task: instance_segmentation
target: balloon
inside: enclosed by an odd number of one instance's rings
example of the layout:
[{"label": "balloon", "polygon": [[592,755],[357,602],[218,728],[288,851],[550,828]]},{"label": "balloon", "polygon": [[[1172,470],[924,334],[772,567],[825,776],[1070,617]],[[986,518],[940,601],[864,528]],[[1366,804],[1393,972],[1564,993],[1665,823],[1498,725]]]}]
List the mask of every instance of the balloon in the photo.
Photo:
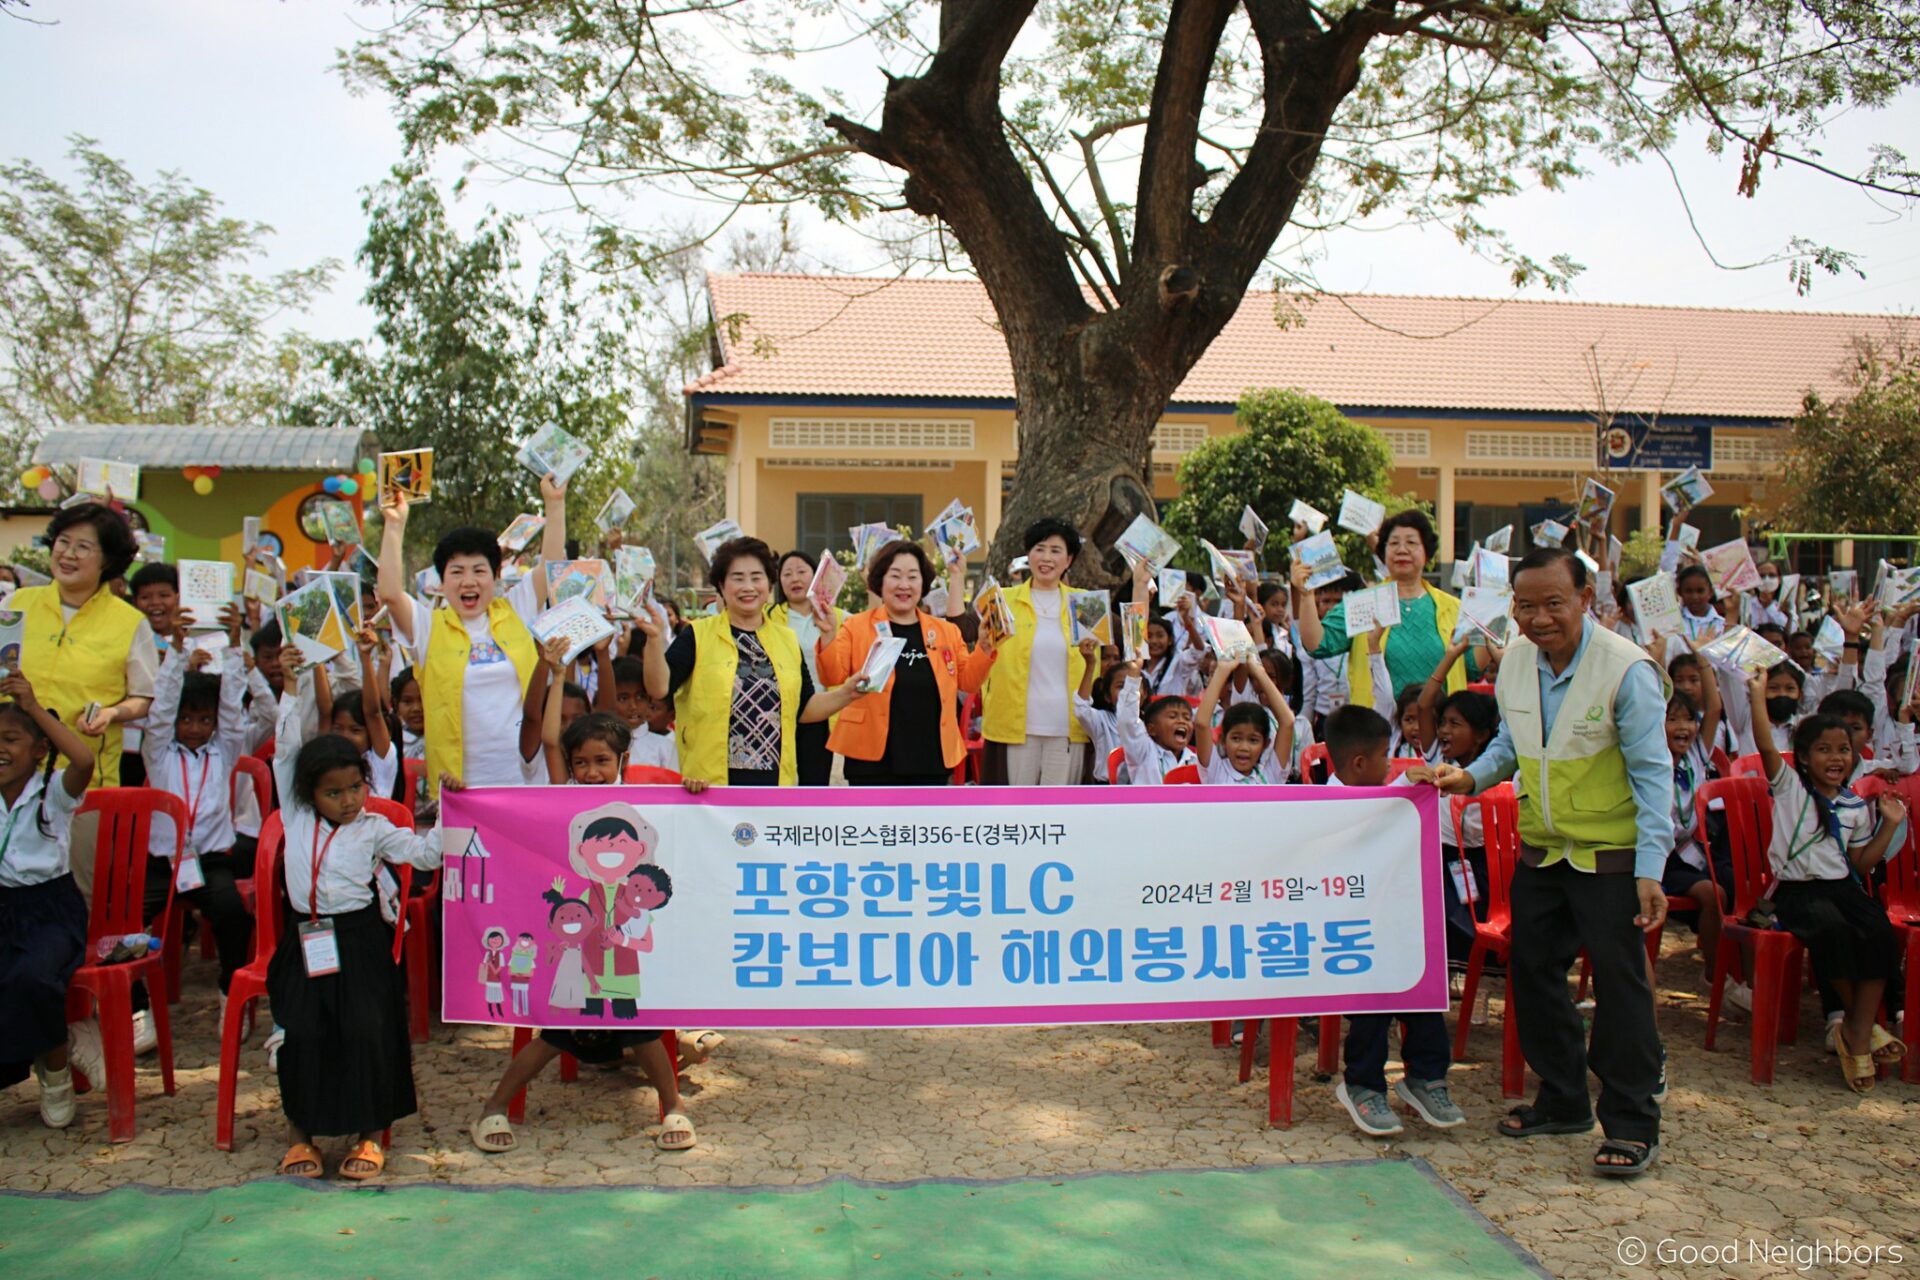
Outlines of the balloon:
[{"label": "balloon", "polygon": [[193,481],[193,488],[196,494],[203,497],[212,493],[214,489],[214,481],[203,473]]},{"label": "balloon", "polygon": [[368,475],[375,474],[377,469],[375,461],[370,458],[363,458],[358,461],[357,468],[358,472],[363,475]]},{"label": "balloon", "polygon": [[62,492],[59,482],[54,478],[50,476],[41,481],[36,490],[42,499],[49,501],[58,501],[62,496]]},{"label": "balloon", "polygon": [[31,467],[24,470],[20,475],[20,482],[23,488],[32,489],[36,487],[39,482],[38,467]]},{"label": "balloon", "polygon": [[210,478],[216,479],[220,476],[222,469],[220,466],[205,467],[201,469],[203,474]]},{"label": "balloon", "polygon": [[337,477],[328,476],[322,481],[322,488],[324,492],[330,495],[337,493],[338,480]]},{"label": "balloon", "polygon": [[182,474],[183,478],[191,482],[199,479],[202,473],[202,469],[196,466],[190,466],[182,468]]},{"label": "balloon", "polygon": [[360,478],[359,494],[363,501],[371,501],[375,499],[377,488],[377,477],[372,474],[362,474]]}]

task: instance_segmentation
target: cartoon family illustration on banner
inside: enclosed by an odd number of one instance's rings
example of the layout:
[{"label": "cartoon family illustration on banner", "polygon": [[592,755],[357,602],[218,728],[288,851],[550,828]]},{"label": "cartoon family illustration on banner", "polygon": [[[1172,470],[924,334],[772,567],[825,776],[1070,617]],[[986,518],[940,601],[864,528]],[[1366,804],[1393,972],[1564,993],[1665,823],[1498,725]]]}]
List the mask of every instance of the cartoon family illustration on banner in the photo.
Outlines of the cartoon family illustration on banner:
[{"label": "cartoon family illustration on banner", "polygon": [[[449,901],[467,903],[466,918],[488,920],[479,933],[480,959],[474,977],[485,1015],[475,1009],[469,992],[448,983],[446,1009],[449,1019],[512,1022],[518,1019],[553,1025],[570,1014],[585,1026],[638,1019],[642,1007],[643,969],[654,950],[653,917],[673,898],[672,878],[658,860],[660,837],[655,827],[631,804],[615,802],[574,815],[567,829],[567,874],[556,874],[537,895],[516,876],[493,875],[495,858],[474,829],[448,829],[444,892]],[[544,1007],[536,1018],[535,993],[544,991]],[[495,891],[502,879],[508,886],[497,898]],[[475,912],[474,903],[499,910]]]}]

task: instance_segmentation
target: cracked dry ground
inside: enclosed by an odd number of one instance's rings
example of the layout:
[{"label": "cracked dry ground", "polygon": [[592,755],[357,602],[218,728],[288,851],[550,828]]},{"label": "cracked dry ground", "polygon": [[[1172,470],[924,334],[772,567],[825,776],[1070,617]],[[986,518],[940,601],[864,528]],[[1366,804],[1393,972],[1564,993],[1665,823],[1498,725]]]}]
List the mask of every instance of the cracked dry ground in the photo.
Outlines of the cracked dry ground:
[{"label": "cracked dry ground", "polygon": [[[840,1174],[885,1181],[934,1176],[997,1178],[1113,1170],[1198,1168],[1419,1155],[1558,1277],[1623,1275],[1614,1250],[1622,1235],[1700,1243],[1761,1238],[1901,1244],[1911,1266],[1920,1237],[1920,1088],[1889,1077],[1865,1098],[1848,1093],[1821,1042],[1818,1006],[1807,996],[1799,1045],[1783,1046],[1773,1087],[1750,1083],[1747,1024],[1736,1016],[1713,1054],[1703,1051],[1702,967],[1684,930],[1667,936],[1659,992],[1672,1081],[1660,1165],[1636,1183],[1600,1182],[1584,1172],[1598,1136],[1516,1141],[1497,1138],[1499,1013],[1476,1033],[1452,1080],[1470,1123],[1443,1135],[1417,1125],[1390,1143],[1359,1136],[1313,1071],[1313,1041],[1302,1036],[1293,1129],[1267,1129],[1264,1057],[1251,1083],[1236,1084],[1236,1051],[1211,1047],[1206,1027],[1192,1024],[874,1032],[736,1032],[711,1062],[687,1069],[687,1109],[701,1132],[697,1150],[668,1156],[651,1146],[655,1101],[635,1067],[611,1074],[583,1067],[577,1084],[562,1085],[555,1067],[533,1086],[517,1151],[488,1158],[472,1148],[465,1130],[507,1059],[506,1030],[434,1025],[430,1044],[414,1047],[421,1114],[397,1126],[387,1183],[793,1185]],[[83,1193],[129,1184],[206,1188],[270,1176],[285,1146],[275,1089],[256,1036],[244,1051],[234,1153],[212,1147],[217,1053],[212,965],[195,958],[176,1015],[178,1096],[164,1097],[153,1057],[140,1062],[137,1140],[108,1146],[103,1095],[84,1097],[74,1127],[55,1133],[39,1125],[31,1084],[0,1094],[0,1187]],[[1760,1262],[1700,1269],[1741,1278],[1801,1274],[1787,1265]],[[1821,1274],[1866,1275],[1862,1270],[1816,1268]]]}]

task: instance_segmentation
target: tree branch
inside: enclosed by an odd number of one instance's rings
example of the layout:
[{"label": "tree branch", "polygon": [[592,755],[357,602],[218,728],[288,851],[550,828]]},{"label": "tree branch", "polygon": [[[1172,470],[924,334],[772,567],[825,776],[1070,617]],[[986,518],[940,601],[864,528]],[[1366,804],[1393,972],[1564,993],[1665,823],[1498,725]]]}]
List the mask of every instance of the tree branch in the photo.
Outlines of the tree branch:
[{"label": "tree branch", "polygon": [[1110,289],[1118,293],[1119,285],[1093,237],[1051,172],[1050,168],[1041,154],[1018,128],[1009,123],[1008,131],[1026,152],[1077,234],[1074,238],[1091,253]]},{"label": "tree branch", "polygon": [[1157,278],[1162,267],[1183,261],[1187,255],[1186,236],[1193,223],[1192,199],[1195,151],[1201,113],[1215,55],[1229,16],[1237,6],[1234,0],[1173,0],[1154,84],[1139,177],[1132,282],[1136,289]]},{"label": "tree branch", "polygon": [[1107,191],[1096,156],[1096,144],[1102,138],[1123,129],[1147,124],[1147,117],[1132,117],[1122,120],[1109,122],[1085,133],[1072,135],[1080,146],[1091,187],[1113,246],[1116,263],[1124,274],[1129,262],[1125,230]]}]

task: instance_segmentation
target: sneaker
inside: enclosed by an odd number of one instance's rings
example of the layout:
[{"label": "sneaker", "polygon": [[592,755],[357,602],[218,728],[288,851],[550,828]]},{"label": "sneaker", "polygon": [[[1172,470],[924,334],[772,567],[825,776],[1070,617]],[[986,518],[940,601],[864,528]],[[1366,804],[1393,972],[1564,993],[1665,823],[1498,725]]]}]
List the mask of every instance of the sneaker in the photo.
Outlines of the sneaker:
[{"label": "sneaker", "polygon": [[1403,1127],[1393,1110],[1385,1093],[1357,1086],[1350,1086],[1343,1080],[1336,1084],[1335,1094],[1360,1130],[1370,1136],[1391,1136],[1403,1132]]},{"label": "sneaker", "polygon": [[1489,1017],[1490,984],[1483,982],[1477,990],[1474,1007],[1470,1017],[1470,1024],[1476,1026],[1488,1025]]},{"label": "sneaker", "polygon": [[1824,1039],[1826,1050],[1831,1053],[1837,1053],[1839,1045],[1839,1033],[1844,1021],[1844,1014],[1836,1014],[1828,1019]]},{"label": "sneaker", "polygon": [[133,1048],[136,1055],[140,1057],[157,1050],[157,1036],[151,1012],[143,1011],[133,1015]]},{"label": "sneaker", "polygon": [[1659,1073],[1656,1085],[1651,1098],[1657,1103],[1664,1103],[1668,1093],[1667,1053],[1662,1045]]},{"label": "sneaker", "polygon": [[1753,1006],[1752,988],[1746,983],[1730,979],[1725,986],[1723,994],[1723,1003],[1730,1007],[1751,1014]]},{"label": "sneaker", "polygon": [[1464,1124],[1466,1116],[1452,1099],[1445,1081],[1423,1082],[1404,1077],[1395,1084],[1395,1091],[1400,1099],[1415,1110],[1428,1125],[1438,1128],[1449,1128]]},{"label": "sneaker", "polygon": [[283,1028],[276,1023],[271,1030],[263,1045],[266,1054],[268,1070],[277,1073],[278,1058],[279,1052],[286,1039],[286,1034]]},{"label": "sneaker", "polygon": [[76,1068],[96,1086],[103,1086],[106,1080],[102,1042],[97,1019],[90,1018],[68,1024],[70,1066]]},{"label": "sneaker", "polygon": [[71,1068],[62,1068],[57,1072],[49,1071],[36,1063],[32,1069],[40,1090],[39,1110],[42,1120],[48,1127],[62,1129],[71,1124],[75,1116],[76,1104]]}]

